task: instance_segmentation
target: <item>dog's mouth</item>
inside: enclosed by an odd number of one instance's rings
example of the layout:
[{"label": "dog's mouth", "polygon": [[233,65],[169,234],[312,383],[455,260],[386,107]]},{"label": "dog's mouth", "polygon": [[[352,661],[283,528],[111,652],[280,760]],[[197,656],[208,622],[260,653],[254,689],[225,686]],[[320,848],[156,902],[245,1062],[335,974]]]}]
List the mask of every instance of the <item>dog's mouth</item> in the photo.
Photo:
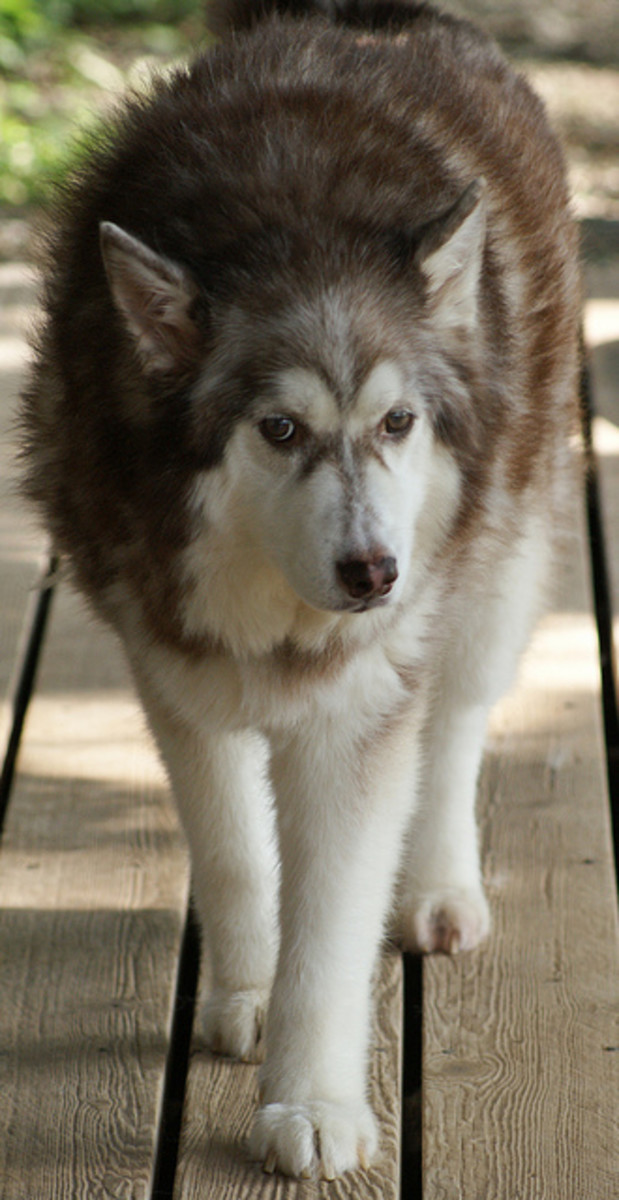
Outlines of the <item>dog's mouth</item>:
[{"label": "dog's mouth", "polygon": [[360,614],[383,607],[389,603],[392,585],[379,595],[376,595],[356,602],[352,601],[350,603],[343,606],[345,611],[352,614]]}]

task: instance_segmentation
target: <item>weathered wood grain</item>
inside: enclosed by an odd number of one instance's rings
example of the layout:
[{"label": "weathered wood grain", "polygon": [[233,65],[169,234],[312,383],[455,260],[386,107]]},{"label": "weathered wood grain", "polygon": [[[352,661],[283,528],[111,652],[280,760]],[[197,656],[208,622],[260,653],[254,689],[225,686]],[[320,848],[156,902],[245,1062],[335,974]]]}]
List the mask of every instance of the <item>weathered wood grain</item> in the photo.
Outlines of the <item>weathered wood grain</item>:
[{"label": "weathered wood grain", "polygon": [[517,686],[494,713],[480,788],[483,853],[494,924],[490,941],[481,950],[453,961],[435,956],[424,967],[424,1200],[616,1200],[619,1193],[619,961],[617,917],[601,729],[597,645],[591,616],[580,509],[575,536],[565,568],[559,606],[541,625],[523,665]]},{"label": "weathered wood grain", "polygon": [[348,1173],[332,1183],[287,1180],[280,1176],[265,1175],[259,1165],[249,1161],[245,1147],[257,1101],[257,1068],[215,1058],[196,1041],[192,1052],[175,1195],[175,1200],[204,1200],[207,1196],[221,1200],[367,1200],[394,1200],[399,1194],[400,1148],[402,970],[400,957],[394,953],[384,953],[375,986],[376,1003],[371,1074],[371,1100],[381,1122],[381,1158],[369,1171]]},{"label": "weathered wood grain", "polygon": [[0,859],[0,1196],[4,1200],[145,1200],[149,1196],[178,955],[187,899],[186,856],[156,758],[149,745],[115,640],[87,620],[78,601],[62,592],[56,599],[36,696],[29,713]]}]

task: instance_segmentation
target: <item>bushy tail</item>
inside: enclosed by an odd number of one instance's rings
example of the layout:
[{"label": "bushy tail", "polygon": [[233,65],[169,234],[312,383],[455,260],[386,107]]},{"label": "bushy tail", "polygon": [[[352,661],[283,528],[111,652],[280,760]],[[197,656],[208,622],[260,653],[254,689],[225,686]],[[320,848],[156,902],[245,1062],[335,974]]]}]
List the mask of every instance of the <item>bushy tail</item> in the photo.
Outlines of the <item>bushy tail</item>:
[{"label": "bushy tail", "polygon": [[429,6],[416,0],[210,0],[207,10],[208,25],[212,32],[220,36],[230,32],[249,29],[266,17],[275,14],[292,17],[320,16],[335,23],[369,30],[389,27],[395,31],[408,25]]}]

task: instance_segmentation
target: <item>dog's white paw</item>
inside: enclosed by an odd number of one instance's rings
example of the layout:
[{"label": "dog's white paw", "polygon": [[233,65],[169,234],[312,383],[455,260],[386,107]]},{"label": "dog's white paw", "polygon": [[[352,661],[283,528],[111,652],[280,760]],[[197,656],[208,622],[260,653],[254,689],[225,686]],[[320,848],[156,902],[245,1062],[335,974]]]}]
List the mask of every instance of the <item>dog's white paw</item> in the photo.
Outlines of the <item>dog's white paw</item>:
[{"label": "dog's white paw", "polygon": [[360,1167],[367,1169],[376,1153],[378,1145],[376,1121],[367,1105],[349,1106],[320,1101],[301,1104],[270,1103],[258,1110],[250,1140],[249,1150],[253,1158],[263,1162],[266,1173],[281,1172],[286,1175],[299,1178],[312,1178],[317,1174],[320,1178],[331,1180],[348,1170]]},{"label": "dog's white paw", "polygon": [[487,937],[490,929],[490,914],[487,901],[481,888],[455,888],[434,891],[421,897],[405,912],[400,914],[397,931],[405,949],[423,953],[441,952],[452,954],[473,949]]},{"label": "dog's white paw", "polygon": [[204,1005],[201,1016],[201,1033],[213,1052],[251,1063],[263,1062],[264,1054],[264,1033],[269,995],[267,990],[255,989],[232,991],[218,989],[213,992]]}]

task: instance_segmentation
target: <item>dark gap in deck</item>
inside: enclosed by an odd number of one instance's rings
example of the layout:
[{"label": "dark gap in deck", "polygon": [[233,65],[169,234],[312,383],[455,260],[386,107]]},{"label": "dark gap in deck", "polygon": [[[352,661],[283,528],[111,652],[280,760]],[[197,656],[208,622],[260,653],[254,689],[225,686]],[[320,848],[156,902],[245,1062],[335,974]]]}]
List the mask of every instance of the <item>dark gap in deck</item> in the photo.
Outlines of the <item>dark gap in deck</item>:
[{"label": "dark gap in deck", "polygon": [[199,977],[200,955],[200,941],[197,919],[191,902],[188,911],[180,954],[170,1041],[163,1088],[162,1109],[153,1175],[152,1200],[173,1200],[174,1188],[181,1134],[183,1109],[189,1065],[192,1031]]},{"label": "dark gap in deck", "polygon": [[40,588],[30,628],[28,632],[22,661],[18,670],[16,687],[12,707],[12,723],[0,780],[0,838],[4,828],[26,715],[33,692],[44,638],[48,622],[54,589],[53,582],[58,566],[58,560],[53,556],[49,561],[43,584]]},{"label": "dark gap in deck", "polygon": [[596,457],[593,445],[592,425],[595,409],[589,364],[584,356],[581,377],[581,392],[587,471],[586,492],[591,568],[600,658],[602,701],[607,763],[607,771],[611,810],[612,833],[616,870],[619,874],[619,718],[616,687],[615,657],[613,633],[613,615],[604,530]]},{"label": "dark gap in deck", "polygon": [[423,1189],[422,1170],[422,1030],[423,1008],[423,961],[421,957],[405,953],[403,957],[404,990],[403,1005],[404,1036],[403,1045],[402,1109],[401,1122],[401,1200],[422,1200]]}]

